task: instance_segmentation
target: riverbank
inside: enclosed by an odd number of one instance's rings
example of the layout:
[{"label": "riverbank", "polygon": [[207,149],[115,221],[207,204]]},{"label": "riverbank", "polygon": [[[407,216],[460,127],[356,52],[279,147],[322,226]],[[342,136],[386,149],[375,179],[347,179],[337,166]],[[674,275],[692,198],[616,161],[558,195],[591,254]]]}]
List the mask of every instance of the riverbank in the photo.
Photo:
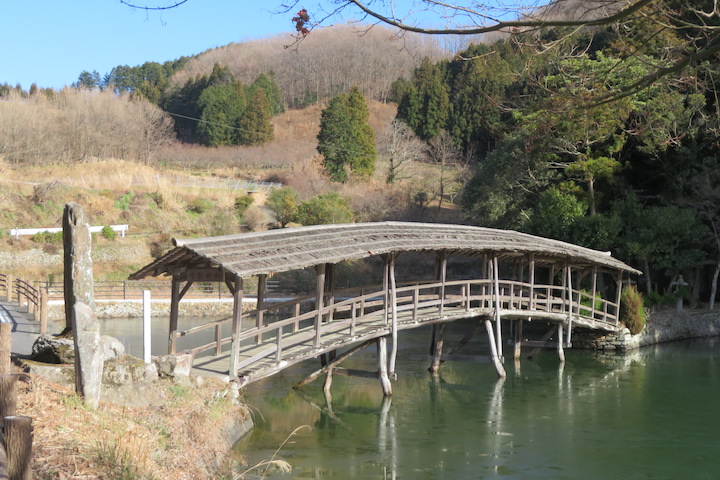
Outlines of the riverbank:
[{"label": "riverbank", "polygon": [[627,351],[650,345],[678,340],[709,337],[720,335],[720,312],[710,312],[704,309],[700,310],[685,309],[680,311],[673,309],[665,309],[651,312],[648,316],[646,326],[640,334],[632,335],[628,329],[624,329],[620,332],[601,336],[577,335],[573,337],[573,345],[578,348],[584,348],[602,351]]},{"label": "riverbank", "polygon": [[159,480],[169,478],[179,480],[225,478],[234,464],[242,463],[242,459],[228,455],[234,442],[253,426],[248,408],[233,402],[227,383],[205,378],[201,385],[181,385],[167,381],[163,386],[167,400],[163,406],[139,408],[114,405],[103,401],[96,411],[86,409],[73,390],[45,380],[35,375],[24,375],[19,385],[17,411],[33,418],[34,434],[32,468],[33,478],[37,480],[51,480],[81,478],[90,480],[115,479]]}]

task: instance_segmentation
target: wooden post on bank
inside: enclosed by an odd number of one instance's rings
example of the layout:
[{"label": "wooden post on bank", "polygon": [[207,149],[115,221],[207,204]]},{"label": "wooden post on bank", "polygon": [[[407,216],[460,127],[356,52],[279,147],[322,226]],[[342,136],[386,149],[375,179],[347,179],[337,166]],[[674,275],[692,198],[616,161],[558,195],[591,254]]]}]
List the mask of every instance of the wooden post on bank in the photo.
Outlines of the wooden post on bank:
[{"label": "wooden post on bank", "polygon": [[48,318],[48,303],[47,292],[46,288],[42,287],[40,289],[40,334],[47,334]]},{"label": "wooden post on bank", "polygon": [[9,480],[32,480],[32,474],[30,466],[32,447],[32,420],[30,416],[4,416],[4,433],[3,438],[7,455]]},{"label": "wooden post on bank", "polygon": [[6,375],[11,373],[11,335],[13,324],[8,322],[2,322],[0,325],[0,375]]},{"label": "wooden post on bank", "polygon": [[5,295],[7,303],[8,302],[12,302],[13,300],[13,293],[14,277],[12,274],[8,274],[6,278],[6,290]]}]

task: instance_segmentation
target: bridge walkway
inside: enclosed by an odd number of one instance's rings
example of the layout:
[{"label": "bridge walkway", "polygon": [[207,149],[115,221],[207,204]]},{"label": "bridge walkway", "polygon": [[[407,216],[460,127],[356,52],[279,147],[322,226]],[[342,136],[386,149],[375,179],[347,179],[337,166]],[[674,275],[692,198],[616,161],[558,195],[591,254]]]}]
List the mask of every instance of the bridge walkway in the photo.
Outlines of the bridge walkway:
[{"label": "bridge walkway", "polygon": [[[238,336],[237,375],[243,385],[271,375],[293,364],[345,347],[349,347],[376,338],[390,336],[395,332],[427,325],[445,323],[467,318],[483,318],[493,320],[499,318],[525,320],[531,318],[562,324],[569,332],[572,325],[615,331],[618,324],[616,317],[607,312],[615,310],[615,304],[605,300],[595,300],[598,304],[591,307],[586,293],[575,291],[570,296],[565,289],[551,286],[525,284],[521,282],[502,282],[497,285],[499,296],[493,294],[491,280],[464,280],[444,283],[433,282],[402,286],[396,289],[395,309],[391,299],[384,296],[385,290],[356,289],[337,292],[345,299],[325,306],[320,309],[314,308],[315,297],[303,297],[276,305],[262,306],[258,309],[244,314],[241,330]],[[231,322],[230,318],[178,333],[178,337],[188,335],[214,326],[218,333],[215,341],[194,349],[194,370],[197,375],[226,376],[230,374],[231,352],[222,350],[222,346],[232,343],[230,337],[220,338],[221,324]],[[309,304],[310,310],[300,314],[302,304]],[[285,318],[278,319],[281,311],[292,312]],[[210,356],[199,354],[214,349],[214,354]],[[435,292],[441,289],[446,291],[441,295]]]}]

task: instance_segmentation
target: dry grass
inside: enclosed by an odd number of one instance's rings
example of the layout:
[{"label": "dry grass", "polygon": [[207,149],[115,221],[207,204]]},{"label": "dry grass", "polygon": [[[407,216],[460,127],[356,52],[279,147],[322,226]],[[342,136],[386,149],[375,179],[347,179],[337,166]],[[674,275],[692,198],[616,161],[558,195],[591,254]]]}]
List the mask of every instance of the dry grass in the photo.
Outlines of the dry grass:
[{"label": "dry grass", "polygon": [[207,381],[204,387],[190,388],[173,386],[168,388],[169,403],[161,408],[125,408],[103,403],[96,411],[87,410],[73,392],[68,389],[32,376],[27,383],[20,382],[18,412],[33,417],[34,433],[32,472],[35,480],[80,479],[148,480],[163,479],[209,479],[228,473],[228,447],[222,437],[223,418],[243,418],[247,410],[232,405],[228,398],[217,394],[224,391],[227,385],[218,381]]}]

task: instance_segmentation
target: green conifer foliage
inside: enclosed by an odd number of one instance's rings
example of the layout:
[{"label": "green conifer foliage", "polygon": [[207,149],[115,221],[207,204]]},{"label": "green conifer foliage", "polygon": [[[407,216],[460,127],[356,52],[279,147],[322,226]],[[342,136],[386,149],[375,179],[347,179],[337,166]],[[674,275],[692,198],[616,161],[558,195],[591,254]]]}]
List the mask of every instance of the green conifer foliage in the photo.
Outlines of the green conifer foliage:
[{"label": "green conifer foliage", "polygon": [[285,110],[285,105],[282,92],[276,82],[272,73],[268,74],[270,75],[260,74],[250,87],[251,90],[259,88],[263,90],[270,108],[271,115],[274,116],[284,112]]},{"label": "green conifer foliage", "polygon": [[233,145],[235,137],[235,128],[245,109],[246,102],[243,87],[235,82],[228,84],[215,84],[205,89],[200,96],[198,103],[202,113],[197,129],[198,136],[201,142],[208,146]]},{"label": "green conifer foliage", "polygon": [[274,138],[273,129],[271,118],[270,106],[262,88],[255,88],[252,92],[245,110],[243,114],[239,119],[237,124],[238,128],[236,136],[236,143],[243,145],[261,145],[270,141]]},{"label": "green conifer foliage", "polygon": [[451,105],[447,87],[444,77],[443,66],[439,64],[431,64],[428,60],[424,60],[420,67],[414,73],[414,88],[409,88],[398,109],[398,117],[406,122],[421,139],[427,141],[436,136],[443,130],[447,129],[451,111]]},{"label": "green conifer foliage", "polygon": [[339,94],[331,99],[326,109],[322,112],[320,132],[318,136],[318,152],[323,155],[325,168],[328,174],[333,180],[341,182],[347,181],[349,171],[358,176],[367,178],[374,173],[377,157],[375,145],[374,133],[369,124],[369,112],[364,97],[358,88],[354,87],[348,94]]}]

